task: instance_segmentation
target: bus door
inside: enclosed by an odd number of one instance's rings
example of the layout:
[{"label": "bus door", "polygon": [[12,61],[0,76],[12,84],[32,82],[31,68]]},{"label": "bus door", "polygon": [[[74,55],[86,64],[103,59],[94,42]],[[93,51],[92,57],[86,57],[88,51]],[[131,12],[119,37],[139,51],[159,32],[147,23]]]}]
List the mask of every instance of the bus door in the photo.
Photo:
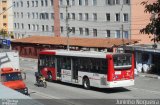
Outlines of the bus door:
[{"label": "bus door", "polygon": [[57,77],[59,77],[60,79],[61,75],[61,67],[62,63],[61,65],[62,61],[62,58],[58,57],[57,58]]},{"label": "bus door", "polygon": [[78,82],[78,67],[79,69],[78,64],[78,59],[74,58],[72,60],[72,79],[76,81],[74,82]]}]

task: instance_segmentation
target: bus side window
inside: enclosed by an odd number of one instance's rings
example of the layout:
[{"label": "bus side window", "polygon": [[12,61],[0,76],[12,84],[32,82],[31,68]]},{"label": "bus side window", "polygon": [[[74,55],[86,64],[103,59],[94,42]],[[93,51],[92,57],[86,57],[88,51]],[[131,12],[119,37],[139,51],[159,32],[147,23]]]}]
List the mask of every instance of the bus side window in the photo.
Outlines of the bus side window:
[{"label": "bus side window", "polygon": [[70,70],[71,68],[71,58],[65,57],[63,57],[62,60],[62,68],[65,69]]},{"label": "bus side window", "polygon": [[109,60],[103,59],[101,61],[101,68],[100,73],[105,74],[107,74],[108,68],[107,70],[108,66],[108,61]]}]

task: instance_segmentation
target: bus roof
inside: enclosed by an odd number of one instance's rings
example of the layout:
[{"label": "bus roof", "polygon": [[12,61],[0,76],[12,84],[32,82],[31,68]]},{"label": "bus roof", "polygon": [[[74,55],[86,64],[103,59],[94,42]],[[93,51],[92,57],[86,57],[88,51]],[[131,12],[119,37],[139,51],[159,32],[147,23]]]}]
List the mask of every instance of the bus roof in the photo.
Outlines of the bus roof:
[{"label": "bus roof", "polygon": [[117,55],[118,53],[107,52],[103,52],[89,51],[74,51],[60,50],[44,50],[39,53],[41,55],[42,54],[49,55],[53,55],[68,56],[72,56],[81,57],[85,57],[100,58],[106,58],[106,55]]}]

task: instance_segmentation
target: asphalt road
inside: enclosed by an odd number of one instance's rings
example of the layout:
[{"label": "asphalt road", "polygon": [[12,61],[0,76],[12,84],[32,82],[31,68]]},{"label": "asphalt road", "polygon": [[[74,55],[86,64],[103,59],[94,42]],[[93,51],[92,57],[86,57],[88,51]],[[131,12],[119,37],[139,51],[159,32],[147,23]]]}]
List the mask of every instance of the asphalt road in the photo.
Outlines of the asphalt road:
[{"label": "asphalt road", "polygon": [[[34,60],[28,59],[24,59],[23,57],[23,61],[21,58],[20,63],[20,68],[24,70],[25,71],[27,76],[26,83],[29,89],[30,97],[48,105],[58,105],[96,105],[113,104],[113,103],[116,104],[117,100],[114,99],[160,99],[160,80],[151,78],[141,77],[136,77],[135,80],[135,85],[130,87],[119,88],[107,89],[91,88],[91,90],[86,90],[81,87],[83,86],[80,86],[64,83],[51,82],[47,82],[47,88],[39,87],[35,86],[35,81],[34,72],[37,71],[37,62]],[[113,99],[115,100],[110,100]]]}]

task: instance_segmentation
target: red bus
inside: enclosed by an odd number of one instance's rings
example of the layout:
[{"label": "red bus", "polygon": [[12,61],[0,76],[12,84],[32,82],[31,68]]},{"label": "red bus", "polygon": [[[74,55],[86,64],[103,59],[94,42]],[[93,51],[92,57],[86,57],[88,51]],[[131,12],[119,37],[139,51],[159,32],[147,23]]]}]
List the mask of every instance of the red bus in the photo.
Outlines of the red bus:
[{"label": "red bus", "polygon": [[45,78],[51,81],[54,80],[58,80],[64,82],[82,85],[85,87],[83,88],[89,89],[91,85],[93,87],[103,88],[122,87],[134,85],[134,57],[132,54],[128,53],[106,53],[102,52],[84,51],[75,51],[55,50],[44,50],[39,53],[38,64],[38,72],[42,74]]}]

